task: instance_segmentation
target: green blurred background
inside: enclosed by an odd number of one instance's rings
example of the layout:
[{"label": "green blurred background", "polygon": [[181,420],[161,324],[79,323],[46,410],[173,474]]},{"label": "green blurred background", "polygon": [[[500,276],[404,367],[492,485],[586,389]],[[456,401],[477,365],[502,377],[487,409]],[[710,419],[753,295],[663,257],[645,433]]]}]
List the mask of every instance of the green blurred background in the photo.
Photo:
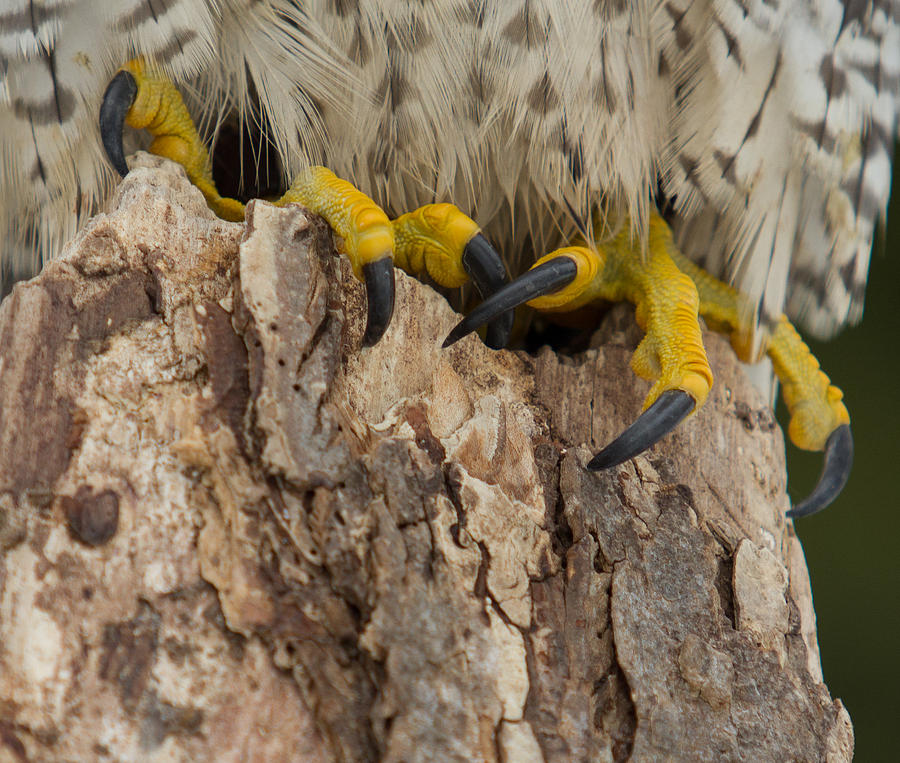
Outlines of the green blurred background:
[{"label": "green blurred background", "polygon": [[[832,696],[841,698],[852,717],[856,739],[856,761],[899,761],[898,743],[900,664],[900,576],[897,548],[900,532],[900,354],[900,161],[896,162],[887,234],[876,246],[870,269],[863,322],[828,343],[809,342],[827,374],[845,393],[855,441],[855,464],[848,485],[837,501],[823,513],[794,523],[805,551],[811,577],[824,675]],[[789,492],[794,500],[803,498],[813,486],[821,468],[821,455],[802,452],[788,445]],[[785,422],[783,405],[779,417]]]}]

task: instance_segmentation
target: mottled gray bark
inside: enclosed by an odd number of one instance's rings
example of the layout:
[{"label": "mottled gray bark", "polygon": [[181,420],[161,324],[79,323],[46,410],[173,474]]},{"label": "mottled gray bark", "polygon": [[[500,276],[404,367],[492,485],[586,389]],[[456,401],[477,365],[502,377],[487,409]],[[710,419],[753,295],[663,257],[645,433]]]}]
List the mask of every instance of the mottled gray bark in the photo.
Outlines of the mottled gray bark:
[{"label": "mottled gray bark", "polygon": [[245,226],[216,220],[177,167],[144,156],[118,190],[109,214],[95,218],[37,280],[20,285],[0,307],[0,746],[4,760],[649,760],[850,760],[853,741],[848,715],[822,683],[809,585],[800,544],[786,520],[782,435],[720,338],[705,336],[718,379],[705,409],[647,454],[605,474],[586,473],[586,459],[637,414],[648,385],[633,378],[627,363],[638,336],[628,309],[619,309],[604,323],[601,346],[576,359],[490,351],[473,336],[445,351],[440,345],[456,316],[433,290],[399,274],[394,323],[376,348],[360,349],[365,299],[322,224],[298,209],[251,203]]}]

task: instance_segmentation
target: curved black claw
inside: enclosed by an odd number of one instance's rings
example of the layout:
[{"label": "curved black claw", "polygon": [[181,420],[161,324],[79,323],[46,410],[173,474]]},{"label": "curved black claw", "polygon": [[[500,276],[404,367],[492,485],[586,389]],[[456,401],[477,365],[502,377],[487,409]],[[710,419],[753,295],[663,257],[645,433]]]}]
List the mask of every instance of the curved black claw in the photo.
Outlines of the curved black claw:
[{"label": "curved black claw", "polygon": [[99,113],[99,124],[103,145],[112,164],[122,177],[128,175],[128,169],[124,154],[122,139],[126,116],[133,103],[137,93],[137,84],[134,78],[129,72],[123,70],[118,72],[110,82],[104,94]]},{"label": "curved black claw", "polygon": [[443,343],[444,348],[449,346],[489,321],[506,312],[537,297],[556,291],[572,282],[577,274],[577,265],[570,257],[559,256],[530,270],[492,295],[478,306],[453,329]]},{"label": "curved black claw", "polygon": [[365,281],[367,300],[367,323],[363,339],[363,347],[369,347],[378,342],[389,325],[392,316],[394,305],[394,280],[393,263],[390,257],[383,258],[363,265],[362,270]]},{"label": "curved black claw", "polygon": [[676,389],[666,391],[624,431],[615,440],[593,457],[586,467],[591,470],[599,470],[616,466],[634,457],[650,447],[667,434],[693,410],[695,402],[691,396],[682,390]]},{"label": "curved black claw", "polygon": [[[483,300],[488,298],[507,284],[507,275],[505,267],[499,255],[483,234],[478,233],[466,245],[461,260],[463,268],[471,278]],[[507,310],[489,323],[484,343],[492,349],[502,349],[508,343],[513,324],[514,314],[513,310]]]},{"label": "curved black claw", "polygon": [[848,480],[853,460],[853,439],[849,425],[845,424],[834,430],[826,442],[823,468],[817,484],[809,496],[787,512],[787,517],[794,519],[814,514],[826,508],[840,493]]}]

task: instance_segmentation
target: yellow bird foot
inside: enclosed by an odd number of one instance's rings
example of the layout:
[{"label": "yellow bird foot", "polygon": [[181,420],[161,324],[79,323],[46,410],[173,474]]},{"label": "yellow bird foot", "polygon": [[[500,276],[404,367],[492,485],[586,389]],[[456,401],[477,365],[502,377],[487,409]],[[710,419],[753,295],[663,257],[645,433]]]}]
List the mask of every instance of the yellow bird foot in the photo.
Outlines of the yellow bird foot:
[{"label": "yellow bird foot", "polygon": [[[789,414],[788,436],[795,446],[804,450],[825,452],[824,463],[818,482],[810,495],[787,512],[789,518],[808,516],[824,509],[840,494],[849,477],[853,460],[853,442],[848,411],[842,401],[843,394],[821,370],[818,362],[787,317],[783,315],[772,325],[766,328],[760,349],[771,359]],[[752,343],[749,316],[754,315],[754,306],[741,293],[702,270],[677,250],[673,250],[672,256],[677,266],[695,282],[700,298],[700,313],[712,329],[727,334],[738,357],[746,363],[758,360],[751,352]]]},{"label": "yellow bird foot", "polygon": [[142,60],[135,59],[124,66],[109,83],[101,104],[99,122],[102,141],[108,157],[119,174],[124,177],[128,172],[122,140],[124,126],[148,130],[154,137],[150,152],[170,159],[182,165],[191,181],[203,193],[210,208],[221,218],[232,221],[243,221],[245,206],[238,201],[220,196],[213,181],[208,153],[179,92],[169,80],[148,71]]},{"label": "yellow bird foot", "polygon": [[[440,285],[446,288],[459,288],[471,278],[482,298],[486,298],[501,289],[508,281],[505,266],[476,223],[452,204],[440,203],[424,206],[412,212],[402,215],[393,221],[395,242],[395,263],[406,272],[417,277],[427,274]],[[506,347],[512,329],[514,314],[511,309],[500,313],[488,325],[485,343],[494,350]]]},{"label": "yellow bird foot", "polygon": [[[339,245],[349,259],[355,276],[365,283],[367,298],[367,324],[363,339],[364,347],[377,343],[390,323],[394,302],[393,264],[416,276],[428,273],[437,283],[450,288],[461,286],[471,277],[482,297],[488,297],[507,282],[503,261],[481,233],[476,223],[451,204],[431,204],[392,221],[373,200],[326,168],[314,166],[300,172],[277,206],[295,202],[322,216],[342,240]],[[211,176],[209,156],[178,90],[170,80],[148,70],[143,61],[137,59],[126,64],[109,83],[100,110],[100,134],[110,162],[123,177],[128,171],[122,143],[124,125],[146,129],[155,137],[149,151],[180,163],[185,169],[189,179],[202,191],[210,208],[222,218],[238,222],[244,218],[244,204],[220,195]],[[512,326],[512,311],[497,317],[489,329],[487,341],[494,348],[505,346]]]},{"label": "yellow bird foot", "polygon": [[839,495],[849,477],[853,459],[853,442],[849,422],[849,414],[842,400],[843,394],[820,369],[819,364],[792,324],[782,315],[768,341],[766,349],[781,385],[782,393],[790,415],[788,434],[793,443],[802,449],[825,452],[823,469],[816,487],[808,497],[788,511],[787,515],[792,518],[807,516],[823,509]]},{"label": "yellow bird foot", "polygon": [[677,269],[667,251],[673,247],[668,227],[656,216],[651,224],[649,253],[644,259],[636,249],[627,226],[612,241],[596,250],[581,246],[564,247],[541,258],[531,270],[478,307],[453,330],[444,345],[450,344],[492,317],[495,310],[510,310],[523,302],[543,312],[566,312],[600,301],[631,301],[636,307],[636,320],[646,334],[632,357],[632,368],[639,376],[655,382],[646,398],[642,415],[617,438],[593,458],[588,467],[595,470],[616,466],[647,449],[704,403],[713,380],[702,341],[698,318],[699,301],[696,288],[690,279]]},{"label": "yellow bird foot", "polygon": [[[562,248],[540,259],[531,270],[487,299],[454,328],[444,345],[453,343],[497,314],[525,303],[545,312],[573,310],[598,301],[629,301],[636,305],[636,321],[646,333],[631,362],[636,374],[655,381],[640,417],[587,465],[592,469],[610,468],[630,459],[660,440],[684,418],[703,404],[712,382],[697,319],[698,311],[713,329],[728,334],[740,358],[749,362],[748,302],[739,292],[719,281],[686,259],[676,248],[666,223],[656,214],[650,222],[649,253],[645,255],[635,248],[626,227],[613,241],[594,250],[579,246]],[[847,413],[840,390],[832,386],[805,344],[784,316],[763,345],[782,384],[791,419],[788,434],[796,446],[812,450],[825,450],[825,462],[820,480],[810,496],[787,513],[791,518],[812,514],[831,503],[846,483],[852,461],[852,444]]]}]

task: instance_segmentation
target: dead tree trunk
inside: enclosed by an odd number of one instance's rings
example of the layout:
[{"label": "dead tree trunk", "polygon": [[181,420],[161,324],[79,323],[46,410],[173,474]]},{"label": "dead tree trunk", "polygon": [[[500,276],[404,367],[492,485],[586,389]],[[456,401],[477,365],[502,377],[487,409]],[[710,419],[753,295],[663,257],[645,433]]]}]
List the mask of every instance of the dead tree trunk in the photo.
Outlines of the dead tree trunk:
[{"label": "dead tree trunk", "polygon": [[490,351],[474,336],[446,351],[439,346],[456,316],[435,292],[399,274],[395,320],[381,344],[361,351],[363,295],[321,223],[300,209],[252,203],[244,226],[216,220],[177,167],[146,156],[118,189],[110,214],[96,217],[40,277],[18,287],[0,308],[0,744],[4,760],[502,760],[850,760],[853,734],[846,711],[822,683],[809,585],[800,544],[787,521],[782,436],[722,340],[705,337],[718,379],[705,409],[648,454],[606,474],[585,472],[589,449],[605,442],[637,414],[646,387],[627,366],[638,334],[626,309],[606,321],[602,346],[577,359]]}]

